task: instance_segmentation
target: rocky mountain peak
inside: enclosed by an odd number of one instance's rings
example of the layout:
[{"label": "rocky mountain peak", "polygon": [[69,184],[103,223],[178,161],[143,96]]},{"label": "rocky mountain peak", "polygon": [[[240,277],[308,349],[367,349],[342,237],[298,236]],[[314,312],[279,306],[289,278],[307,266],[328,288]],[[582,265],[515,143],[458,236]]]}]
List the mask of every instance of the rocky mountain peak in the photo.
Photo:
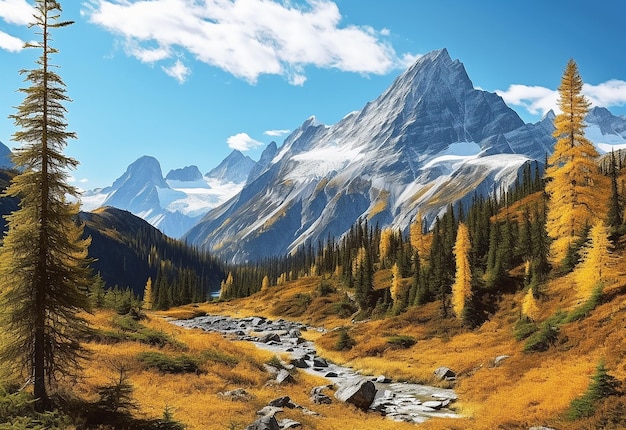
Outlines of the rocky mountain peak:
[{"label": "rocky mountain peak", "polygon": [[238,150],[233,150],[219,165],[204,175],[208,178],[219,180],[224,182],[241,183],[245,182],[256,162],[249,157],[245,155]]}]

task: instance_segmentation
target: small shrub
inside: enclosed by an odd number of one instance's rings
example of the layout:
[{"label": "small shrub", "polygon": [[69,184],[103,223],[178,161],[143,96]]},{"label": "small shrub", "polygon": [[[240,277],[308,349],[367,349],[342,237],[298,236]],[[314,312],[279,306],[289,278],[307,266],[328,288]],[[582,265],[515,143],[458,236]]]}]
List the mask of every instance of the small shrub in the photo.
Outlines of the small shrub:
[{"label": "small shrub", "polygon": [[186,426],[180,422],[174,419],[173,412],[172,408],[167,404],[164,409],[162,419],[158,420],[155,424],[154,428],[161,430],[185,430]]},{"label": "small shrub", "polygon": [[407,349],[416,344],[417,341],[412,336],[404,335],[396,335],[391,337],[387,341],[387,343],[395,347]]},{"label": "small shrub", "polygon": [[515,328],[515,339],[519,341],[526,339],[538,330],[538,326],[534,322],[527,318],[522,318],[516,323]]},{"label": "small shrub", "polygon": [[198,362],[194,358],[184,355],[173,357],[158,352],[149,351],[138,354],[138,360],[149,368],[155,368],[164,373],[194,373],[199,372]]},{"label": "small shrub", "polygon": [[538,331],[529,336],[524,346],[524,352],[539,352],[546,351],[551,346],[555,344],[558,338],[560,327],[565,321],[567,317],[567,313],[559,312],[541,324]]},{"label": "small shrub", "polygon": [[327,296],[331,294],[336,292],[336,289],[331,285],[325,281],[321,279],[320,283],[317,288],[317,291],[320,296]]},{"label": "small shrub", "polygon": [[339,335],[335,345],[335,351],[342,351],[349,350],[356,345],[355,340],[348,335],[348,330],[343,326],[339,331]]},{"label": "small shrub", "polygon": [[236,366],[239,362],[238,358],[227,354],[217,349],[211,349],[206,351],[202,352],[201,356],[203,360],[210,361],[216,363],[220,363],[232,367]]},{"label": "small shrub", "polygon": [[273,355],[271,359],[266,362],[266,364],[273,367],[277,369],[284,369],[284,366],[279,358],[275,355]]}]

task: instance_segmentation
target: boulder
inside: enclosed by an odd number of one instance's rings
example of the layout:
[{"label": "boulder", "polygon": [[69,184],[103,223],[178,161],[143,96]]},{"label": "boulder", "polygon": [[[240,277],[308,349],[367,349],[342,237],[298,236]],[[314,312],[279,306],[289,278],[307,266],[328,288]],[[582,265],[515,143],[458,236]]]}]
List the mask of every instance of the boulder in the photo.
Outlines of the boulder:
[{"label": "boulder", "polygon": [[282,408],[286,406],[290,403],[291,400],[289,396],[285,396],[274,399],[267,404],[272,407]]},{"label": "boulder", "polygon": [[355,378],[355,379],[346,381],[346,383],[339,388],[335,393],[336,398],[341,401],[352,404],[363,410],[367,410],[373,402],[377,390],[373,382],[368,380]]},{"label": "boulder", "polygon": [[280,342],[280,338],[278,334],[274,333],[268,333],[260,337],[259,342],[264,343],[276,342]]},{"label": "boulder", "polygon": [[328,367],[328,363],[327,362],[324,358],[317,356],[316,355],[313,359],[313,366],[319,368],[323,368]]},{"label": "boulder", "polygon": [[494,360],[494,366],[496,367],[503,363],[502,362],[511,357],[508,355],[499,355],[501,356],[497,356]]},{"label": "boulder", "polygon": [[372,379],[373,382],[382,383],[390,383],[391,381],[391,379],[383,375],[380,375],[380,376],[373,378]]},{"label": "boulder", "polygon": [[293,383],[294,381],[293,377],[292,376],[287,370],[283,369],[281,369],[278,373],[276,377],[276,381],[278,384],[289,383]]},{"label": "boulder", "polygon": [[255,414],[266,417],[268,416],[272,416],[272,417],[278,413],[283,411],[282,407],[271,406],[269,405],[264,407]]},{"label": "boulder", "polygon": [[304,357],[301,357],[297,358],[293,358],[290,363],[296,367],[299,368],[308,368],[309,366]]},{"label": "boulder", "polygon": [[246,402],[250,400],[252,396],[248,392],[241,388],[237,389],[223,392],[219,392],[217,395],[220,397],[234,401],[241,401]]},{"label": "boulder", "polygon": [[313,403],[318,404],[328,404],[332,403],[332,401],[330,397],[322,393],[322,391],[328,386],[317,386],[319,387],[314,387],[311,391],[311,396],[310,398]]},{"label": "boulder", "polygon": [[246,430],[282,430],[278,423],[275,417],[273,416],[265,416],[260,418],[248,426],[247,425]]},{"label": "boulder", "polygon": [[434,371],[434,374],[441,380],[454,380],[456,377],[456,373],[452,370],[447,367],[443,366],[441,366]]}]

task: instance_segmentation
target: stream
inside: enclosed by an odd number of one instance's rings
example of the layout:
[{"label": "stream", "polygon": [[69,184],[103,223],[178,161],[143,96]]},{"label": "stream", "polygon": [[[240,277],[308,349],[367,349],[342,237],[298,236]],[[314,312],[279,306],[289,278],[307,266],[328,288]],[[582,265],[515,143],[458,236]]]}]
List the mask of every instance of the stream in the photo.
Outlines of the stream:
[{"label": "stream", "polygon": [[376,411],[389,418],[398,421],[421,423],[431,417],[439,417],[454,418],[459,416],[448,407],[458,398],[453,390],[410,383],[395,382],[386,376],[367,377],[350,368],[337,365],[317,355],[313,342],[304,340],[301,336],[301,332],[311,330],[324,331],[324,329],[311,328],[299,323],[282,320],[272,320],[261,317],[238,318],[210,315],[184,320],[172,320],[173,324],[186,328],[198,328],[208,331],[220,333],[231,339],[248,341],[252,342],[259,348],[281,354],[286,353],[290,355],[292,365],[304,371],[327,379],[338,387],[351,383],[356,379],[369,379],[374,383],[377,390],[374,400],[369,409]]}]

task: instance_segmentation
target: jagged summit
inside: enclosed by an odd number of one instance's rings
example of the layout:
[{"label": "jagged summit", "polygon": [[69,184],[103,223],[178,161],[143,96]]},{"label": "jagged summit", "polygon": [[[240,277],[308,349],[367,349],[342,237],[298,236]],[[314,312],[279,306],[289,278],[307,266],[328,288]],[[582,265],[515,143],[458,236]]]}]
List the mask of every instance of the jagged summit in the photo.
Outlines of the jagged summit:
[{"label": "jagged summit", "polygon": [[325,240],[328,236],[339,237],[360,217],[382,225],[405,229],[419,210],[431,220],[448,205],[476,192],[486,193],[499,186],[507,186],[515,180],[518,168],[540,152],[542,156],[553,139],[543,126],[526,126],[521,119],[498,95],[475,89],[461,62],[450,58],[447,50],[441,49],[422,56],[384,92],[357,112],[347,115],[335,125],[323,125],[310,118],[288,136],[262,175],[251,177],[240,194],[224,205],[212,211],[185,236],[188,241],[215,251],[234,261],[244,261],[289,252],[308,241]]},{"label": "jagged summit", "polygon": [[198,167],[194,165],[190,165],[183,168],[176,169],[170,170],[166,176],[165,180],[174,180],[186,182],[189,182],[202,180],[202,175]]},{"label": "jagged summit", "polygon": [[250,172],[256,163],[249,157],[243,154],[238,150],[233,150],[219,165],[204,175],[205,177],[222,181],[236,183],[241,183],[246,181]]}]

